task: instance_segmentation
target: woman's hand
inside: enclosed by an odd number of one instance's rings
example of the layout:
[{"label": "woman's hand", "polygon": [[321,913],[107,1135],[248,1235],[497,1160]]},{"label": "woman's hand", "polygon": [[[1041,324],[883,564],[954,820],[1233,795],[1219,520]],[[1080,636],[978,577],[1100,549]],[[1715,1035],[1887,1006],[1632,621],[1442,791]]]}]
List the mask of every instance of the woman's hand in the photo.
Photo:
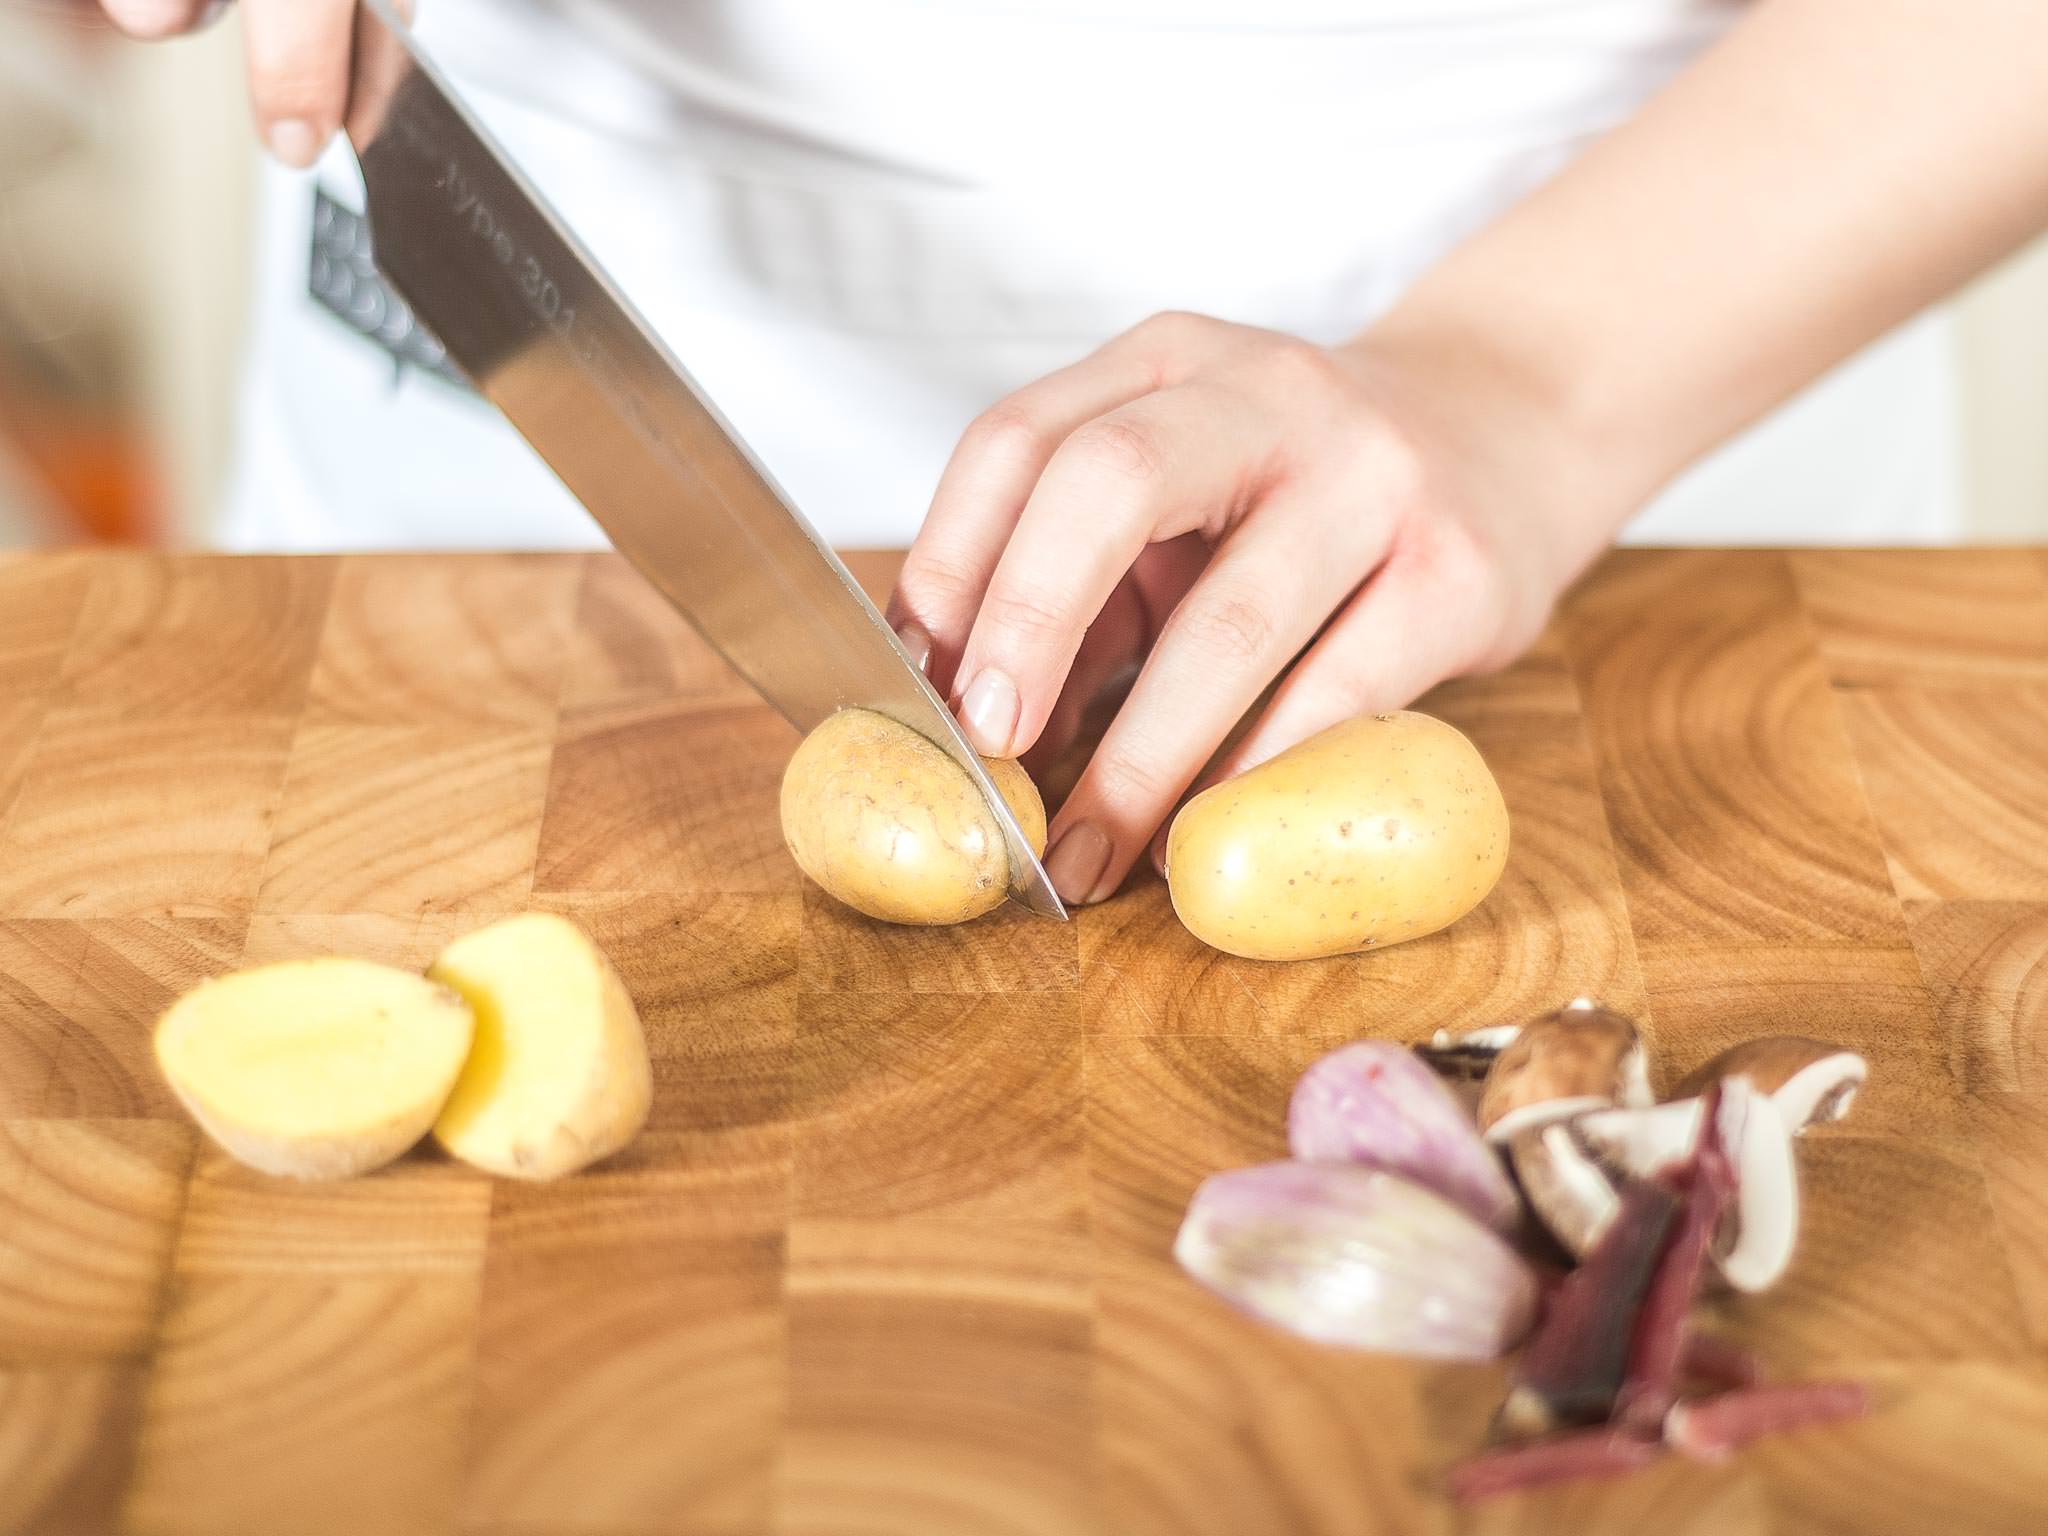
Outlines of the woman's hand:
[{"label": "woman's hand", "polygon": [[1857,0],[1781,0],[1758,7],[1635,117],[1436,264],[1359,342],[1338,351],[1185,315],[1149,321],[1085,361],[1022,390],[981,418],[956,453],[904,572],[894,618],[930,634],[934,669],[982,750],[1017,754],[1066,724],[1077,696],[1150,646],[1136,685],[1054,825],[1049,868],[1063,896],[1098,900],[1115,887],[1237,717],[1307,644],[1256,722],[1215,771],[1240,769],[1346,715],[1401,704],[1441,678],[1502,663],[1532,638],[1557,591],[1663,482],[1821,372],[2040,229],[2048,215],[2048,7],[1991,0],[1871,8]]},{"label": "woman's hand", "polygon": [[[299,169],[311,165],[340,126],[348,95],[354,0],[240,0],[251,100],[258,129],[276,159]],[[200,29],[224,10],[223,0],[100,0],[112,23],[134,38],[165,38]]]},{"label": "woman's hand", "polygon": [[1503,382],[1509,371],[1460,366],[1456,347],[1319,347],[1285,336],[1188,314],[1149,319],[1087,359],[1014,393],[973,423],[954,455],[903,572],[890,617],[914,648],[929,644],[930,668],[979,751],[1004,757],[1059,746],[1098,687],[1140,657],[1143,670],[1053,825],[1047,871],[1066,900],[1097,901],[1114,891],[1232,729],[1284,670],[1284,681],[1210,776],[1244,768],[1345,717],[1403,705],[1441,678],[1504,665],[1537,636],[1556,594],[1606,540],[1620,513],[1584,494],[1561,435]]}]

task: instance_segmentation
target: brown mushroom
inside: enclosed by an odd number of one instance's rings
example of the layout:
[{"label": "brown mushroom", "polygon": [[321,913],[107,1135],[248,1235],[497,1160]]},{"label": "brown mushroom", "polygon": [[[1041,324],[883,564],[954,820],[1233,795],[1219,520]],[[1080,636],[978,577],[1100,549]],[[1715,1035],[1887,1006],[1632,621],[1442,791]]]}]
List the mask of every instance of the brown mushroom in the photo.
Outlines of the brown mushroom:
[{"label": "brown mushroom", "polygon": [[1440,1029],[1435,1031],[1430,1041],[1413,1047],[1416,1054],[1441,1075],[1455,1082],[1483,1080],[1499,1055],[1519,1034],[1521,1026],[1510,1024],[1486,1026],[1462,1032]]},{"label": "brown mushroom", "polygon": [[1489,1140],[1505,1143],[1531,1128],[1610,1106],[1646,1106],[1652,1103],[1645,1052],[1633,1021],[1583,997],[1522,1027],[1495,1057],[1486,1076],[1477,1111],[1481,1131]]},{"label": "brown mushroom", "polygon": [[[1527,1202],[1557,1239],[1576,1256],[1590,1252],[1614,1220],[1629,1184],[1687,1162],[1699,1136],[1702,1099],[1685,1099],[1647,1107],[1620,1107],[1591,1111],[1516,1134],[1509,1146],[1513,1164]],[[1728,1283],[1741,1291],[1761,1291],[1781,1276],[1791,1259],[1798,1228],[1798,1191],[1789,1130],[1779,1113],[1762,1113],[1764,1100],[1742,1075],[1725,1080],[1720,1109],[1722,1137],[1736,1168],[1736,1197],[1719,1225],[1710,1255]]]},{"label": "brown mushroom", "polygon": [[1439,1028],[1428,1042],[1413,1046],[1414,1053],[1444,1081],[1468,1115],[1475,1116],[1484,1081],[1498,1055],[1519,1034],[1519,1025],[1493,1025],[1462,1032]]},{"label": "brown mushroom", "polygon": [[1712,1083],[1736,1076],[1747,1077],[1758,1090],[1769,1097],[1791,1131],[1797,1133],[1812,1126],[1843,1119],[1867,1077],[1867,1061],[1857,1053],[1823,1042],[1799,1036],[1768,1036],[1743,1042],[1714,1057],[1683,1079],[1673,1097],[1690,1098],[1702,1095]]}]

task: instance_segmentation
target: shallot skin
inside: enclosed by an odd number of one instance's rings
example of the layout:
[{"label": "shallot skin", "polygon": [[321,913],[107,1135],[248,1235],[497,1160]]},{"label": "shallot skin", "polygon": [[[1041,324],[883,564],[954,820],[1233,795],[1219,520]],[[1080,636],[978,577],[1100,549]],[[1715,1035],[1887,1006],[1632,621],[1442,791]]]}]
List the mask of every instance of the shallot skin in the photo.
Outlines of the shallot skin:
[{"label": "shallot skin", "polygon": [[1533,1271],[1499,1236],[1458,1206],[1395,1174],[1359,1166],[1281,1162],[1216,1174],[1196,1190],[1175,1243],[1174,1255],[1189,1274],[1240,1308],[1269,1323],[1323,1343],[1413,1357],[1476,1361],[1496,1358],[1525,1337],[1535,1319],[1540,1291]]},{"label": "shallot skin", "polygon": [[1318,1059],[1299,1079],[1289,1103],[1288,1131],[1291,1154],[1301,1161],[1360,1164],[1399,1174],[1455,1202],[1498,1232],[1513,1233],[1521,1218],[1521,1203],[1496,1151],[1482,1139],[1470,1113],[1438,1074],[1410,1049],[1386,1042],[1361,1040]]}]

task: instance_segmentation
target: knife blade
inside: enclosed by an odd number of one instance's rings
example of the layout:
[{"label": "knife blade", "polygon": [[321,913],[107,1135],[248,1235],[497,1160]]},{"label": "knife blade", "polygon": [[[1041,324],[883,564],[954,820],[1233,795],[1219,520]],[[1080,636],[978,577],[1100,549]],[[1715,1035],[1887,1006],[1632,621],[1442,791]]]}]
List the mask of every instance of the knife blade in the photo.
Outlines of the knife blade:
[{"label": "knife blade", "polygon": [[387,0],[358,0],[345,131],[362,169],[375,264],[484,396],[496,405],[598,522],[618,549],[766,699],[803,732],[842,707],[860,706],[886,714],[933,741],[970,775],[1000,822],[1010,856],[1013,897],[1033,911],[1064,919],[1060,898],[951,714],[852,577],[676,358],[435,69]]}]

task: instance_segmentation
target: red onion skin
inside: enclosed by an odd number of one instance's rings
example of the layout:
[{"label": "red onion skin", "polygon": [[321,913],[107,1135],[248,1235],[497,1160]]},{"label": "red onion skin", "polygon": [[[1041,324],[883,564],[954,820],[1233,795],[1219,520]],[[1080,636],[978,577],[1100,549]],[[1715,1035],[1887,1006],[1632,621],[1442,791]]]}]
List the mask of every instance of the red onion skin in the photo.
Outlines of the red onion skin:
[{"label": "red onion skin", "polygon": [[1755,1355],[1717,1334],[1694,1331],[1685,1335],[1679,1362],[1681,1375],[1687,1380],[1722,1389],[1755,1386],[1761,1383],[1763,1375],[1761,1363]]},{"label": "red onion skin", "polygon": [[1682,1208],[1678,1194],[1668,1185],[1655,1181],[1634,1181],[1623,1192],[1620,1211],[1580,1267],[1568,1273],[1553,1292],[1544,1316],[1522,1350],[1496,1427],[1511,1438],[1545,1433],[1561,1426],[1607,1420],[1626,1377],[1632,1326]]},{"label": "red onion skin", "polygon": [[1863,1385],[1847,1381],[1746,1387],[1674,1405],[1665,1419],[1665,1441],[1690,1458],[1710,1462],[1724,1461],[1739,1449],[1764,1436],[1801,1427],[1860,1419],[1870,1411],[1870,1394]]},{"label": "red onion skin", "polygon": [[1661,1443],[1630,1430],[1605,1425],[1562,1432],[1537,1439],[1488,1449],[1452,1467],[1447,1476],[1447,1489],[1454,1502],[1468,1504],[1513,1492],[1564,1482],[1621,1476],[1645,1468],[1666,1453]]},{"label": "red onion skin", "polygon": [[1521,1219],[1521,1202],[1497,1152],[1482,1139],[1470,1113],[1435,1072],[1406,1047],[1378,1041],[1359,1041],[1319,1058],[1299,1079],[1289,1100],[1288,1125],[1290,1152],[1299,1161],[1373,1166],[1413,1181],[1455,1203],[1504,1236],[1513,1232]]},{"label": "red onion skin", "polygon": [[1494,1359],[1521,1341],[1534,1321],[1539,1293],[1532,1270],[1499,1235],[1443,1196],[1383,1170],[1354,1165],[1282,1162],[1229,1171],[1206,1179],[1190,1201],[1173,1252],[1189,1275],[1251,1315],[1318,1342],[1394,1354],[1467,1360]]},{"label": "red onion skin", "polygon": [[1635,1322],[1617,1415],[1623,1422],[1653,1432],[1677,1398],[1687,1319],[1715,1233],[1736,1192],[1736,1171],[1721,1139],[1721,1087],[1717,1084],[1710,1089],[1702,1106],[1700,1135],[1683,1182],[1680,1217],[1658,1265]]}]

